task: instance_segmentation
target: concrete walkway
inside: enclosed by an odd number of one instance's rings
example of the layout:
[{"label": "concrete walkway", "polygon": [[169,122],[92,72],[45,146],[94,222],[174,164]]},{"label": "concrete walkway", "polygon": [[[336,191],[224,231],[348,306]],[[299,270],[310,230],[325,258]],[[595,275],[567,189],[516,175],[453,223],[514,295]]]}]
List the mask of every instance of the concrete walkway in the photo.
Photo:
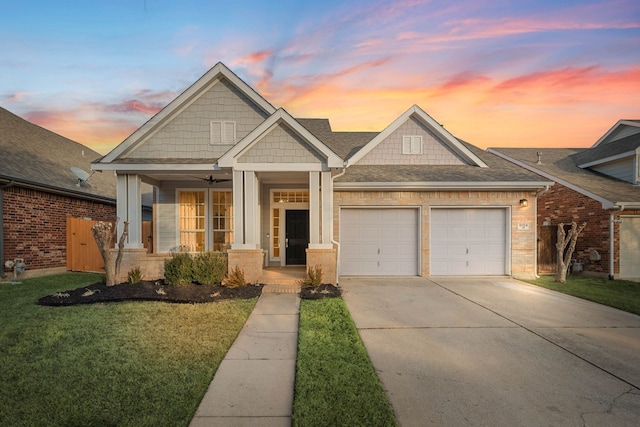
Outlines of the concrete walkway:
[{"label": "concrete walkway", "polygon": [[218,369],[190,425],[192,427],[215,426],[291,426],[297,346],[299,311],[299,295],[292,293],[263,293],[236,340]]}]

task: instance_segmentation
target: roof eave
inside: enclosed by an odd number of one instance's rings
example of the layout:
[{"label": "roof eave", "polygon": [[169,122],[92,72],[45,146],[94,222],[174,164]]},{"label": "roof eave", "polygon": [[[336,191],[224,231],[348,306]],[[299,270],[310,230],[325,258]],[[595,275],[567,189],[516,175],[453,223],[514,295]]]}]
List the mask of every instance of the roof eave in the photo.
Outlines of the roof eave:
[{"label": "roof eave", "polygon": [[542,189],[553,184],[553,182],[547,181],[522,181],[524,182],[510,181],[487,182],[479,181],[453,182],[414,181],[412,182],[335,182],[333,187],[337,190],[390,190],[394,189],[407,190],[434,190],[438,191],[445,190],[449,191],[466,190],[478,191],[479,190],[535,190]]}]

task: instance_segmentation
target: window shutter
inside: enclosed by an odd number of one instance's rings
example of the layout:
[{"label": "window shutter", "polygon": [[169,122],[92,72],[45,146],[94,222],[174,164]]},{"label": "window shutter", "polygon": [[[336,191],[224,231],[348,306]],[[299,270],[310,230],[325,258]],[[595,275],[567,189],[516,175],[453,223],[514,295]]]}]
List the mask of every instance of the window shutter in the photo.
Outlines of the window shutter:
[{"label": "window shutter", "polygon": [[225,121],[224,126],[223,143],[228,144],[234,144],[236,139],[235,132],[235,122],[233,121]]},{"label": "window shutter", "polygon": [[412,137],[410,136],[403,136],[402,147],[402,153],[405,154],[411,154],[412,144]]},{"label": "window shutter", "polygon": [[420,136],[413,136],[411,140],[411,154],[422,154],[422,137]]},{"label": "window shutter", "polygon": [[218,121],[211,121],[210,124],[210,143],[213,144],[221,144],[222,142],[222,122]]}]

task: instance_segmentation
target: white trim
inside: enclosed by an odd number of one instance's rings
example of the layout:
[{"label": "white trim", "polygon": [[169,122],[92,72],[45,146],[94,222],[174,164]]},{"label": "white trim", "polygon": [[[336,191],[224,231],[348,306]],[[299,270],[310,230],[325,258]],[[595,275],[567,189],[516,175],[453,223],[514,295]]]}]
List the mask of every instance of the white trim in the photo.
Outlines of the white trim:
[{"label": "white trim", "polygon": [[320,163],[236,163],[233,167],[234,170],[249,170],[259,172],[299,172],[316,171],[320,172],[328,170]]},{"label": "white trim", "polygon": [[177,163],[166,164],[156,163],[141,164],[119,163],[114,163],[104,164],[100,163],[96,164],[92,164],[91,169],[98,171],[119,171],[134,172],[139,171],[143,172],[152,171],[159,171],[165,173],[189,171],[214,171],[214,166],[213,161],[208,163],[191,164],[187,163],[183,164]]},{"label": "white trim", "polygon": [[[310,202],[274,202],[274,192],[307,192],[310,199],[311,193],[308,188],[287,188],[275,187],[270,189],[269,194],[269,239],[268,244],[269,262],[279,262],[281,266],[286,266],[286,246],[285,242],[286,236],[286,210],[308,210],[310,216]],[[279,225],[280,253],[278,257],[274,257],[273,228],[273,209],[279,208]]]},{"label": "white trim", "polygon": [[488,166],[478,157],[468,149],[449,132],[419,107],[417,105],[413,105],[379,134],[369,142],[353,156],[348,161],[348,165],[356,164],[361,159],[380,143],[386,139],[402,125],[412,116],[429,128],[436,134],[442,137],[443,141],[456,153],[471,163],[483,168]]},{"label": "white trim", "polygon": [[627,152],[612,156],[596,160],[583,164],[578,165],[578,167],[583,168],[587,168],[598,165],[603,164],[617,160],[623,159],[629,157],[636,156],[636,150],[632,150]]},{"label": "white trim", "polygon": [[273,106],[223,64],[219,61],[218,63],[153,117],[100,160],[99,163],[110,163],[133,146],[140,142],[149,138],[151,133],[164,126],[165,122],[176,116],[181,110],[185,108],[185,104],[190,104],[200,97],[207,90],[219,81],[221,76],[225,78],[262,110],[268,114],[273,114],[276,110]]},{"label": "white trim", "polygon": [[640,122],[629,120],[625,120],[621,119],[608,130],[603,136],[599,138],[596,142],[591,148],[595,148],[601,144],[606,142],[611,134],[620,127],[625,126],[640,127]]},{"label": "white trim", "polygon": [[[248,163],[239,163],[237,160],[245,151],[249,149],[279,124],[285,124],[324,156],[328,167],[342,167],[344,163],[343,160],[321,141],[312,134],[283,109],[279,109],[259,125],[251,132],[228,151],[219,159],[217,164],[221,167],[240,167],[242,164],[245,168]],[[321,165],[320,161],[316,166]],[[263,170],[273,170],[271,169],[260,169]],[[302,169],[292,169],[295,170],[304,170]],[[313,170],[321,170],[319,169],[310,169]],[[279,164],[281,168],[283,164]]]},{"label": "white trim", "polygon": [[414,182],[334,182],[334,190],[372,190],[376,189],[387,190],[397,189],[404,190],[423,190],[421,191],[434,190],[513,190],[540,189],[548,185],[552,185],[552,182],[533,181],[521,182],[478,182],[474,181],[460,182],[447,182],[418,181]]}]

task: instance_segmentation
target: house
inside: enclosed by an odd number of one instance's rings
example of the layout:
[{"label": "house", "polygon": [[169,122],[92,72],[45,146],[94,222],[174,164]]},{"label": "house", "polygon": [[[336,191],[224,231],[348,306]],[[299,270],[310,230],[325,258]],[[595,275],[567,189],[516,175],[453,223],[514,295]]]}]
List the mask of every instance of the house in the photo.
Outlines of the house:
[{"label": "house", "polygon": [[89,148],[29,122],[0,107],[0,261],[2,265],[0,275],[3,279],[12,271],[4,266],[6,261],[23,258],[28,270],[20,277],[29,277],[66,271],[67,255],[67,237],[66,224],[67,218],[91,218],[95,220],[112,221],[116,218],[115,200],[116,192],[116,181],[112,173],[97,173],[85,180],[80,179],[71,171],[72,166],[77,171],[90,171],[91,161],[101,156]]},{"label": "house", "polygon": [[[640,279],[640,190],[640,120],[620,120],[589,149],[571,148],[546,148],[542,149],[494,148],[488,151],[556,183],[549,191],[539,197],[537,211],[537,224],[541,234],[554,234],[558,223],[586,222],[587,225],[578,240],[573,257],[584,271],[593,274],[624,279]],[[543,233],[545,228],[551,228],[552,233]]]},{"label": "house", "polygon": [[161,266],[142,249],[139,212],[141,182],[154,185],[154,253],[167,254],[182,246],[191,251],[222,250],[228,253],[229,268],[240,267],[250,282],[259,280],[264,268],[292,266],[322,266],[325,282],[336,283],[340,275],[424,276],[447,275],[497,275],[534,276],[536,270],[535,201],[538,193],[553,184],[532,173],[456,138],[418,106],[411,107],[380,132],[333,132],[328,119],[295,118],[282,108],[276,108],[220,62],[92,167],[94,171],[117,172],[117,216],[129,220],[129,231],[122,271],[139,265],[147,277],[162,276]]}]

